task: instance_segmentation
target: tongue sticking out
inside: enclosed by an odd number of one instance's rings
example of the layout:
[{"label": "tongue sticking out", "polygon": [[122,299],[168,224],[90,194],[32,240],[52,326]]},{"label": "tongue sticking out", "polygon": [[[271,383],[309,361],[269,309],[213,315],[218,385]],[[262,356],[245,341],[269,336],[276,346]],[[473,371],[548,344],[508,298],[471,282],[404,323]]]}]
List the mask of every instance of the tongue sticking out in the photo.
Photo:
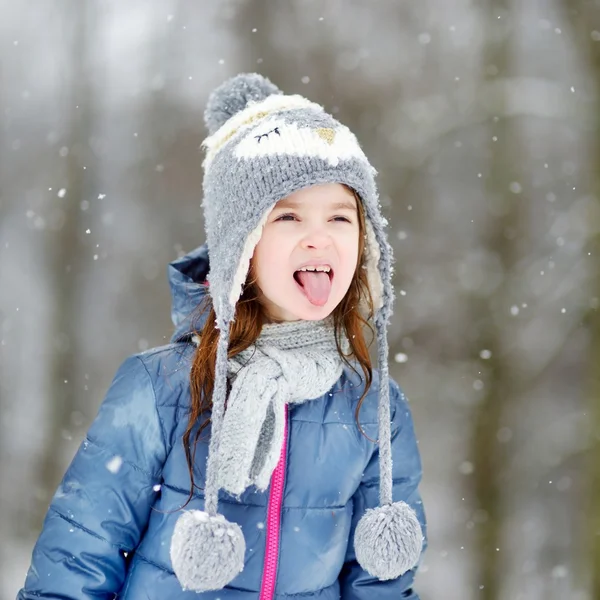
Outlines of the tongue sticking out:
[{"label": "tongue sticking out", "polygon": [[297,271],[296,274],[298,280],[302,286],[305,293],[308,299],[313,305],[324,306],[328,300],[331,289],[331,282],[328,274],[324,272]]}]

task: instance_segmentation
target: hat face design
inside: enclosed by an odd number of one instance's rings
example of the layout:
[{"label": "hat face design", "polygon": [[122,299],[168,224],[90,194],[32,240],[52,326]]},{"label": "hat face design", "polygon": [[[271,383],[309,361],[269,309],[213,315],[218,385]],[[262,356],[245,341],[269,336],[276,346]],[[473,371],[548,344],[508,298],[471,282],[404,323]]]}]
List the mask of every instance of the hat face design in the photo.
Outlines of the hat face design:
[{"label": "hat face design", "polygon": [[283,155],[294,156],[317,157],[325,161],[332,166],[338,166],[341,161],[355,158],[367,163],[367,159],[354,136],[347,127],[333,124],[324,127],[321,123],[311,124],[302,124],[288,119],[293,115],[270,117],[247,132],[235,147],[232,155],[241,159],[251,159],[263,156]]}]

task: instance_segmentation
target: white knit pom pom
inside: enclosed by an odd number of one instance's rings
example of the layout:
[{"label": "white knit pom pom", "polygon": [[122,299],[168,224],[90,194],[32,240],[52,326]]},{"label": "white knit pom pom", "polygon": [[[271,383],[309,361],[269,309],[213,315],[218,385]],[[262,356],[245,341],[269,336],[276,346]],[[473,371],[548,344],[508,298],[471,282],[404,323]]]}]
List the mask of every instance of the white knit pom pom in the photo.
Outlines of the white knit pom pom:
[{"label": "white knit pom pom", "polygon": [[171,542],[170,553],[173,569],[184,590],[202,591],[219,590],[229,583],[244,569],[245,543],[241,528],[237,524],[228,522],[222,515],[210,516],[205,512],[195,510],[184,512],[176,522]]},{"label": "white knit pom pom", "polygon": [[404,502],[397,502],[390,505],[386,505],[373,509],[368,509],[356,527],[354,544],[357,560],[363,569],[373,576],[383,580],[396,579],[417,564],[422,551],[423,537],[421,526],[414,510]]}]

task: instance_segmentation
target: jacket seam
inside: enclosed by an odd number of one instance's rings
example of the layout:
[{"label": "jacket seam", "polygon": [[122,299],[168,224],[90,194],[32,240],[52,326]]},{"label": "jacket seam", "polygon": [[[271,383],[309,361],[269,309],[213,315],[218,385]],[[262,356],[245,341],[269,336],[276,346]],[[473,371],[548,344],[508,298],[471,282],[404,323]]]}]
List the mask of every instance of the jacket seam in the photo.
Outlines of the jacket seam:
[{"label": "jacket seam", "polygon": [[133,576],[136,566],[136,562],[132,561],[131,565],[127,570],[125,587],[121,591],[119,594],[125,599],[127,594],[131,587]]},{"label": "jacket seam", "polygon": [[152,473],[140,467],[136,464],[124,458],[120,455],[115,454],[105,446],[99,443],[93,439],[87,434],[85,439],[88,442],[106,452],[112,456],[119,456],[121,459],[123,464],[127,464],[135,470],[140,472],[146,476],[151,479],[155,479],[160,478],[161,474],[159,473]]},{"label": "jacket seam", "polygon": [[[409,477],[399,478],[401,479],[396,478],[392,479],[392,485],[397,485],[404,484],[413,480]],[[378,487],[380,484],[378,478],[377,480],[373,480],[366,482],[361,483],[362,486],[367,488]]]},{"label": "jacket seam", "polygon": [[[135,554],[138,559],[143,561],[150,565],[155,567],[170,575],[174,575],[173,571],[162,565],[153,561],[144,555],[137,551]],[[228,586],[228,590],[229,589],[237,591],[241,591],[251,593],[257,593],[256,590],[252,590],[243,588]]]},{"label": "jacket seam", "polygon": [[[292,422],[298,422],[313,423],[319,425],[355,425],[356,421],[343,422],[341,421],[329,421],[323,422],[293,417],[292,418]],[[368,423],[361,422],[360,425],[364,427],[365,426],[375,426],[379,424],[376,422],[366,422]]]},{"label": "jacket seam", "polygon": [[138,551],[136,549],[135,555],[139,559],[171,575],[174,575],[174,572],[164,566],[157,563],[148,558],[144,555]]},{"label": "jacket seam", "polygon": [[314,590],[305,592],[289,593],[279,593],[274,596],[277,598],[295,598],[310,597],[314,597],[318,593],[324,592],[326,590],[335,586],[335,583],[328,586]]},{"label": "jacket seam", "polygon": [[[320,507],[314,506],[283,506],[281,510],[308,510],[306,509],[325,511],[346,509],[347,504],[339,505]],[[255,504],[247,502],[241,503],[225,498],[219,497],[219,503],[225,503],[237,506],[243,505],[243,506],[248,507],[265,508],[267,504]],[[163,481],[162,487],[166,488],[178,493],[188,496],[189,492],[183,489],[164,482]],[[194,493],[192,497],[198,499],[205,500],[204,496],[197,493]]]},{"label": "jacket seam", "polygon": [[158,404],[157,399],[156,392],[152,378],[148,369],[146,365],[140,356],[136,356],[144,368],[148,376],[154,399],[154,406],[157,417],[158,418],[161,430],[161,435],[165,452],[165,456],[168,456],[169,452],[167,449],[166,436],[164,423],[162,418],[158,409]]},{"label": "jacket seam", "polygon": [[124,551],[130,551],[130,549],[120,544],[115,543],[110,541],[96,533],[88,529],[73,519],[66,516],[59,511],[54,507],[50,505],[49,509],[62,519],[72,525],[91,536],[110,545],[111,546]]},{"label": "jacket seam", "polygon": [[[173,341],[166,344],[149,349],[143,352],[143,355],[146,356],[151,357],[157,354],[170,352],[175,349],[174,347],[183,345],[184,347],[186,343]],[[137,355],[138,359],[141,355]]]}]

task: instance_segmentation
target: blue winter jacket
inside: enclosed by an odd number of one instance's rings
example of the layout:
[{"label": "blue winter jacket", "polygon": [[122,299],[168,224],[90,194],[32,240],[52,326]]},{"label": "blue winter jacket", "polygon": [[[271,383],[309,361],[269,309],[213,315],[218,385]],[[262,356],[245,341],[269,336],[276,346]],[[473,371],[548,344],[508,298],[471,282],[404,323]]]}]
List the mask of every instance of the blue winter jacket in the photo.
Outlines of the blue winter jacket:
[{"label": "blue winter jacket", "polygon": [[[189,316],[205,294],[208,259],[206,245],[172,263],[169,268],[173,300],[172,316],[176,327],[172,343],[127,358],[119,368],[96,417],[53,498],[32,555],[32,563],[18,598],[164,600],[260,600],[267,536],[278,536],[279,550],[275,573],[275,599],[376,600],[419,599],[413,588],[414,569],[395,580],[380,582],[361,569],[354,557],[353,530],[366,509],[378,505],[379,464],[377,446],[361,434],[355,422],[355,409],[363,388],[361,377],[347,368],[336,384],[319,399],[289,406],[287,460],[279,530],[269,531],[267,516],[269,489],[262,493],[251,487],[237,500],[221,490],[219,497],[219,512],[242,527],[246,542],[245,568],[224,590],[199,594],[183,591],[172,569],[169,552],[173,528],[190,491],[190,479],[182,442],[190,404],[189,372],[194,351],[189,332],[202,323],[191,323]],[[393,499],[406,501],[416,510],[425,534],[425,517],[418,489],[421,476],[421,464],[408,402],[394,381],[389,384],[392,405]],[[203,433],[197,447],[194,470],[195,482],[199,485],[186,509],[204,509],[203,490],[210,426]],[[360,423],[370,439],[377,439],[378,374],[375,370],[373,383],[360,411]]]}]

